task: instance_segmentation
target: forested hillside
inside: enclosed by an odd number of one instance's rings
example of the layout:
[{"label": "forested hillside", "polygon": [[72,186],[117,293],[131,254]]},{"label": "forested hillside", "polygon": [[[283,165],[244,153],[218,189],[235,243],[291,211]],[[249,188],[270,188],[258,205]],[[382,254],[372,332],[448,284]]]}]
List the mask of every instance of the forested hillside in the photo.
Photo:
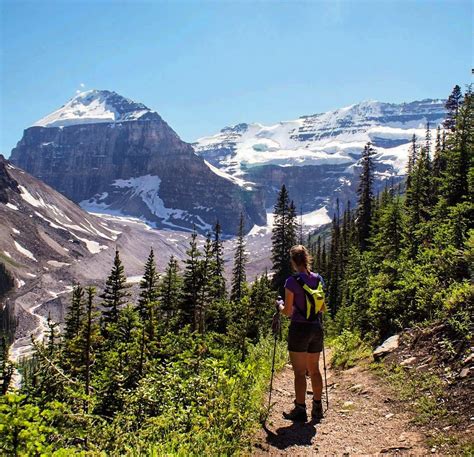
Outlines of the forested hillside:
[{"label": "forested hillside", "polygon": [[373,150],[370,144],[366,146],[362,160],[362,169],[358,191],[359,205],[354,211],[349,207],[334,216],[327,249],[323,237],[318,237],[312,245],[315,258],[315,268],[327,278],[329,286],[328,293],[335,333],[350,329],[363,339],[376,342],[407,327],[438,319],[449,323],[453,331],[468,341],[472,336],[472,315],[473,307],[472,266],[474,242],[474,176],[473,159],[474,136],[473,97],[470,89],[463,95],[456,85],[446,104],[448,112],[443,128],[439,127],[436,138],[431,138],[429,127],[425,138],[413,137],[404,186],[391,187],[389,182],[381,194],[373,195]]},{"label": "forested hillside", "polygon": [[[9,455],[70,454],[87,450],[92,456],[104,452],[110,455],[180,453],[187,455],[230,455],[248,449],[249,434],[264,414],[262,398],[270,376],[272,341],[270,323],[277,292],[290,272],[289,248],[302,239],[294,203],[283,185],[276,205],[272,253],[273,277],[265,272],[251,284],[244,273],[248,255],[245,246],[243,217],[234,223],[238,229],[231,285],[225,282],[220,224],[216,223],[203,248],[199,250],[195,233],[191,236],[186,259],[182,266],[172,257],[167,265],[156,265],[153,249],[145,261],[137,299],[133,298],[118,250],[102,290],[75,283],[65,325],[50,321],[45,341],[32,341],[35,356],[18,364],[22,378],[20,391],[13,392],[12,368],[6,357],[7,339],[3,340],[2,363],[3,395],[0,401],[0,450]],[[326,278],[330,315],[326,325],[332,336],[350,334],[357,344],[374,344],[406,327],[442,320],[448,324],[454,338],[467,348],[472,336],[473,289],[472,284],[474,183],[473,150],[473,97],[470,89],[463,95],[457,85],[447,102],[448,116],[436,138],[413,139],[405,185],[387,188],[379,195],[373,195],[373,148],[368,143],[363,153],[358,206],[335,213],[330,236],[316,235],[306,240],[314,254],[314,268]],[[281,342],[276,365],[281,366],[287,357]]]}]

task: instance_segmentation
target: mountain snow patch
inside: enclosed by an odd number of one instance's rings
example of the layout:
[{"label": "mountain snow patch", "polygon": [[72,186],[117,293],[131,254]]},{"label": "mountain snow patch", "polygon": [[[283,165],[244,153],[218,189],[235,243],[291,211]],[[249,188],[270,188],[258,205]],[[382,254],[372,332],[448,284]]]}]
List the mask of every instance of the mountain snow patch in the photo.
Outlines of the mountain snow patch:
[{"label": "mountain snow patch", "polygon": [[321,208],[308,213],[303,214],[301,218],[303,223],[303,227],[309,227],[313,228],[321,226],[331,222],[331,218],[329,216],[328,211],[326,207]]},{"label": "mountain snow patch", "polygon": [[26,188],[20,185],[21,186],[18,186],[21,192],[20,196],[21,196],[23,200],[24,200],[31,205],[35,207],[39,207],[43,206],[44,208],[45,204],[44,202],[40,197],[40,199],[33,197]]},{"label": "mountain snow patch", "polygon": [[208,167],[212,171],[219,176],[224,178],[240,186],[241,187],[251,190],[254,183],[247,182],[244,180],[235,176],[233,176],[219,169],[208,162],[208,161],[204,160],[205,163]]},{"label": "mountain snow patch", "polygon": [[38,261],[30,251],[19,244],[18,242],[14,240],[14,244],[17,250],[22,254],[32,260],[36,262]]},{"label": "mountain snow patch", "polygon": [[[166,207],[163,201],[159,195],[161,180],[159,176],[151,175],[146,175],[127,179],[116,179],[111,186],[122,189],[126,189],[130,193],[130,197],[138,197],[146,206],[151,213],[161,219],[161,223],[171,228],[187,230],[179,225],[179,221],[191,221],[202,230],[210,230],[211,226],[207,224],[198,216],[192,214],[185,210]],[[87,211],[96,213],[109,214],[115,216],[123,216],[119,211],[112,209],[105,202],[109,193],[105,192],[91,199],[80,202],[80,206]],[[152,226],[157,225],[145,220],[146,223]]]},{"label": "mountain snow patch", "polygon": [[[303,223],[303,230],[306,231],[311,230],[331,222],[331,218],[329,216],[327,208],[325,206],[318,209],[304,214],[298,217],[298,223]],[[267,222],[265,226],[254,225],[248,234],[248,236],[263,236],[271,232],[274,226],[275,215],[272,211],[272,209],[267,209]]]}]

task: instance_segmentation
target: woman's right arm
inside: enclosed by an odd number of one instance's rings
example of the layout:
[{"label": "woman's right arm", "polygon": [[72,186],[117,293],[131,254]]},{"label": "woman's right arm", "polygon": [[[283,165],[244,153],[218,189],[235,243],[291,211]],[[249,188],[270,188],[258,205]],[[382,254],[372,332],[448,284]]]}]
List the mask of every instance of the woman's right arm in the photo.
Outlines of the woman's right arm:
[{"label": "woman's right arm", "polygon": [[282,313],[286,315],[287,316],[291,316],[293,310],[294,294],[289,289],[285,288],[285,304]]}]

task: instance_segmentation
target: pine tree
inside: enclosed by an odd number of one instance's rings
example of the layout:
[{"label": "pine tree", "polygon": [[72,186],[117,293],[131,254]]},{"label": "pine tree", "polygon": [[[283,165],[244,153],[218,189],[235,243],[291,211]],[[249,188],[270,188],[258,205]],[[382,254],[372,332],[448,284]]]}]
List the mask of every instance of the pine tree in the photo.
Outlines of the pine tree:
[{"label": "pine tree", "polygon": [[64,336],[66,341],[69,341],[78,336],[81,322],[84,311],[85,306],[84,297],[84,290],[79,284],[73,287],[71,304],[68,310],[68,312],[65,318],[65,329]]},{"label": "pine tree", "polygon": [[348,259],[351,242],[351,213],[350,202],[347,202],[347,205],[344,211],[343,218],[341,233],[342,241],[341,252],[341,256],[342,272],[344,272],[344,268],[346,264]]},{"label": "pine tree", "polygon": [[[288,217],[289,215],[288,224],[288,228],[294,242],[290,248],[295,244],[298,243],[298,234],[300,225],[299,225],[297,216],[297,212],[296,207],[293,200],[290,203]],[[302,238],[301,241],[303,241]]]},{"label": "pine tree", "polygon": [[319,273],[323,276],[323,278],[327,279],[328,274],[327,257],[326,247],[326,243],[324,240],[322,248],[321,261],[321,265]]},{"label": "pine tree", "polygon": [[322,244],[321,235],[319,235],[317,239],[316,246],[316,250],[315,254],[313,258],[313,270],[320,273],[321,275],[322,267]]},{"label": "pine tree", "polygon": [[47,323],[47,329],[45,333],[47,353],[51,356],[58,349],[58,345],[57,341],[59,338],[59,323],[57,323],[52,321],[50,312],[48,312]]},{"label": "pine tree", "polygon": [[456,85],[453,89],[451,94],[448,98],[446,102],[445,106],[447,110],[447,116],[443,124],[445,128],[454,132],[456,124],[456,119],[459,113],[459,110],[461,106],[463,101],[463,97],[461,89],[459,85]]},{"label": "pine tree", "polygon": [[297,235],[296,228],[296,213],[294,205],[290,200],[285,185],[283,185],[274,208],[274,225],[272,231],[272,270],[274,271],[273,282],[274,287],[283,295],[284,280],[291,275],[292,271],[290,261],[290,250],[292,246],[296,244]]},{"label": "pine tree", "polygon": [[368,247],[370,232],[372,214],[373,196],[373,190],[374,170],[373,157],[375,153],[370,142],[365,147],[361,157],[362,170],[360,176],[360,180],[358,189],[359,203],[357,214],[357,228],[359,243],[359,249],[364,252]]},{"label": "pine tree", "polygon": [[121,307],[118,313],[117,322],[109,324],[107,331],[108,335],[105,347],[101,351],[98,363],[101,369],[98,375],[97,385],[101,395],[97,397],[98,404],[97,411],[101,416],[112,417],[118,412],[123,410],[126,399],[136,388],[140,379],[140,355],[142,330],[143,326],[136,308],[128,304]]},{"label": "pine tree", "polygon": [[246,271],[247,255],[245,247],[244,230],[244,217],[241,213],[238,232],[235,251],[234,252],[234,263],[232,279],[231,299],[234,303],[240,301],[243,297],[245,289],[246,279]]},{"label": "pine tree", "polygon": [[334,317],[337,312],[339,304],[338,298],[340,287],[340,264],[339,260],[340,246],[340,222],[338,213],[335,213],[333,217],[331,233],[331,240],[329,258],[328,265],[329,263],[329,268],[327,280],[328,280],[328,301],[332,316]]},{"label": "pine tree", "polygon": [[168,321],[173,319],[178,308],[178,304],[182,301],[182,279],[179,274],[179,269],[178,262],[174,256],[171,256],[168,263],[161,281],[160,288],[160,308],[163,313],[166,320]]},{"label": "pine tree", "polygon": [[7,343],[7,339],[5,335],[0,335],[0,394],[5,395],[8,391],[14,372],[14,365],[10,362],[9,357],[9,347]]},{"label": "pine tree", "polygon": [[474,121],[473,100],[472,88],[468,88],[461,106],[459,105],[455,131],[448,136],[446,142],[446,150],[444,155],[446,162],[446,169],[442,176],[441,192],[446,199],[449,205],[454,205],[463,201],[469,195],[469,171],[472,161],[474,147],[473,142]]},{"label": "pine tree", "polygon": [[81,371],[82,365],[80,342],[80,333],[84,318],[86,305],[85,300],[85,291],[80,285],[76,285],[73,289],[71,303],[65,320],[64,343],[62,359],[62,364],[69,373],[75,377]]},{"label": "pine tree", "polygon": [[221,237],[221,227],[219,221],[217,221],[214,227],[212,244],[213,262],[213,270],[212,274],[213,288],[212,295],[214,299],[220,300],[225,298],[227,294],[224,272],[223,243]]},{"label": "pine tree", "polygon": [[155,321],[157,318],[157,312],[159,292],[158,291],[159,283],[158,285],[159,276],[156,270],[155,257],[152,247],[145,265],[143,278],[140,282],[140,291],[137,309],[141,320],[142,328],[142,332],[140,346],[140,360],[139,373],[142,377],[146,353],[150,344],[154,341],[155,335]]},{"label": "pine tree", "polygon": [[204,254],[199,266],[201,280],[199,298],[198,296],[197,322],[198,324],[197,329],[200,334],[204,334],[205,332],[206,315],[208,307],[213,297],[214,284],[213,281],[213,272],[215,271],[213,251],[213,244],[210,237],[210,234],[207,234],[206,241],[204,247]]},{"label": "pine tree", "polygon": [[431,160],[431,130],[429,121],[428,121],[426,126],[425,139],[425,153],[430,162]]},{"label": "pine tree", "polygon": [[417,161],[417,152],[418,148],[416,140],[416,136],[417,135],[413,134],[411,144],[409,151],[408,161],[407,166],[407,174],[406,183],[407,199],[411,196],[410,194],[412,182],[412,176],[415,165]]},{"label": "pine tree", "polygon": [[438,124],[437,130],[435,148],[434,156],[433,161],[433,175],[435,178],[439,178],[441,173],[442,167],[441,163],[442,157],[442,149],[441,132],[441,128]]},{"label": "pine tree", "polygon": [[419,201],[419,208],[420,220],[426,221],[430,218],[431,208],[433,205],[433,178],[430,148],[431,150],[431,137],[430,128],[428,122],[426,131],[425,146],[421,148],[420,155],[418,160],[415,165],[414,171],[416,184],[414,191],[417,193],[417,197]]},{"label": "pine tree", "polygon": [[258,341],[259,337],[267,335],[269,332],[269,322],[271,322],[272,315],[274,311],[275,293],[272,289],[272,285],[266,270],[263,275],[257,277],[251,287],[250,295],[250,306],[248,312],[248,317],[247,336],[255,343]]},{"label": "pine tree", "polygon": [[400,254],[402,248],[404,217],[401,203],[399,197],[394,197],[391,193],[387,192],[388,200],[380,209],[377,222],[378,228],[377,232],[374,236],[374,250],[379,257],[380,261],[387,260],[396,260]]},{"label": "pine tree", "polygon": [[414,256],[418,248],[418,241],[416,236],[417,228],[421,221],[421,183],[419,170],[418,172],[421,155],[417,153],[419,148],[417,144],[415,135],[413,135],[412,143],[410,153],[409,163],[411,163],[408,168],[405,206],[407,214],[407,244],[409,247],[410,256]]},{"label": "pine tree", "polygon": [[142,322],[151,340],[154,336],[154,322],[156,318],[156,314],[159,296],[159,275],[156,269],[155,259],[152,247],[145,265],[143,278],[140,282],[140,291],[137,308]]},{"label": "pine tree", "polygon": [[95,360],[95,353],[97,341],[98,341],[99,329],[98,325],[93,322],[95,288],[91,287],[86,288],[87,298],[87,302],[85,314],[85,318],[82,324],[82,339],[81,337],[82,355],[84,366],[84,392],[87,398],[84,407],[85,411],[89,412],[89,407],[90,403],[89,399],[91,392],[91,367]]},{"label": "pine tree", "polygon": [[127,302],[130,295],[128,291],[129,286],[125,274],[123,265],[120,258],[119,251],[116,250],[113,267],[110,274],[107,279],[104,291],[100,296],[103,300],[103,306],[105,309],[103,313],[103,323],[104,327],[110,323],[117,323],[119,308]]},{"label": "pine tree", "polygon": [[193,330],[197,330],[197,323],[198,301],[201,284],[200,260],[201,254],[197,246],[197,232],[194,230],[191,237],[189,248],[186,252],[187,257],[184,262],[185,266],[183,286],[183,293],[180,308],[182,320],[182,323],[192,325]]}]

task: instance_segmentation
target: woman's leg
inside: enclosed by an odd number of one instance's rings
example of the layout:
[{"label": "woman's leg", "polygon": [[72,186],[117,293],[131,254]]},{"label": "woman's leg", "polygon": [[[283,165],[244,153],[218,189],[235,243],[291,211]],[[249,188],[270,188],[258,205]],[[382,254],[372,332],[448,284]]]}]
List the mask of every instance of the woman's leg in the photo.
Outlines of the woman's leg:
[{"label": "woman's leg", "polygon": [[306,362],[306,368],[311,378],[312,387],[313,393],[313,398],[316,400],[321,400],[323,386],[321,373],[319,367],[319,363],[320,353],[318,352],[316,353],[307,353]]},{"label": "woman's leg", "polygon": [[296,352],[290,351],[289,353],[294,373],[294,377],[295,393],[296,403],[301,404],[305,404],[306,386],[306,379],[307,361],[308,353],[304,352]]}]

